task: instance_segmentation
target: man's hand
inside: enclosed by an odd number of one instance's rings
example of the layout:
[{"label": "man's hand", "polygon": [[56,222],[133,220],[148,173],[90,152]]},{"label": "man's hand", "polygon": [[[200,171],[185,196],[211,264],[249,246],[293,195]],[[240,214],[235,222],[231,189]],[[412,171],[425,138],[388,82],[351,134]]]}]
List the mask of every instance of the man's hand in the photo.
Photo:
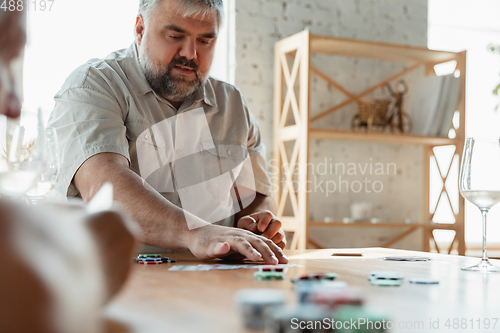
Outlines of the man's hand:
[{"label": "man's hand", "polygon": [[268,210],[255,213],[240,218],[237,224],[237,228],[245,229],[269,239],[282,249],[286,246],[286,239],[284,231],[281,229],[282,223],[273,213]]},{"label": "man's hand", "polygon": [[[160,247],[167,247],[171,249],[183,249],[188,248],[197,258],[206,259],[224,257],[234,253],[239,253],[251,260],[256,261],[262,258],[267,264],[288,263],[287,259],[280,248],[269,239],[264,236],[257,235],[247,230],[213,225],[199,219],[199,223],[202,227],[190,230],[187,225],[184,211],[167,200],[158,193],[145,187],[142,179],[129,168],[127,159],[121,155],[112,153],[101,153],[91,157],[81,166],[75,175],[74,184],[85,200],[89,201],[105,182],[112,183],[114,191],[114,199],[120,203],[140,225],[142,232],[138,239],[141,242]],[[263,197],[262,200],[273,202],[271,198]]]},{"label": "man's hand", "polygon": [[196,257],[202,259],[209,259],[222,257],[239,252],[250,260],[257,261],[262,258],[266,264],[284,264],[288,263],[288,259],[280,248],[271,240],[261,235],[257,235],[249,231],[240,229],[209,224],[203,227],[191,230],[190,235],[189,248]]}]

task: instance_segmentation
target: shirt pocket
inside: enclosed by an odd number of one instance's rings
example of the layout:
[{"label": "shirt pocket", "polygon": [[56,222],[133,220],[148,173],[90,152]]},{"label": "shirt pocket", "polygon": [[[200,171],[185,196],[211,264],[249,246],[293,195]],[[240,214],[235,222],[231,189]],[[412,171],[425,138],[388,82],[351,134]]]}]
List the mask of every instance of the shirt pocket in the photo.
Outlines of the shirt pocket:
[{"label": "shirt pocket", "polygon": [[[214,143],[210,141],[202,141],[203,168],[208,184],[209,191],[216,197],[219,198],[221,193],[229,193],[233,184],[235,179],[239,177],[243,163],[248,156],[247,146],[224,143]],[[230,185],[228,189],[228,184]]]},{"label": "shirt pocket", "polygon": [[172,158],[167,155],[171,154],[171,150],[167,145],[163,136],[152,128],[149,128],[138,135],[135,143],[135,147],[137,156],[137,162],[140,176],[156,189],[160,192],[173,192],[173,188],[170,171],[169,160]]}]

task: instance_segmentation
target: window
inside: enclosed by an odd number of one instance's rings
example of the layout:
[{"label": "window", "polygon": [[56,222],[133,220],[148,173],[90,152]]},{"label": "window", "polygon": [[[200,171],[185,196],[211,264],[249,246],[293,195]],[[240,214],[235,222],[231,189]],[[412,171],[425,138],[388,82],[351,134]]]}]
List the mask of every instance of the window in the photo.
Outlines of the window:
[{"label": "window", "polygon": [[[47,120],[54,105],[53,97],[58,91],[71,72],[88,60],[94,58],[103,58],[113,51],[129,47],[134,41],[134,26],[139,1],[108,0],[104,1],[94,0],[79,1],[73,0],[56,1],[52,5],[51,11],[37,11],[31,10],[28,14],[28,40],[25,52],[23,85],[24,91],[24,101],[23,110],[27,113],[36,113],[40,106]],[[228,48],[232,36],[227,33],[228,28],[232,23],[233,16],[228,12],[232,5],[232,1],[225,1],[226,17],[226,22],[220,34],[211,74],[223,80],[231,82],[229,64],[233,63]],[[22,118],[28,118],[28,114]]]},{"label": "window", "polygon": [[[495,112],[495,106],[500,103],[500,99],[491,93],[500,80],[500,57],[487,51],[487,46],[491,43],[500,44],[500,22],[496,14],[500,12],[500,3],[495,0],[487,0],[479,2],[471,1],[460,1],[459,6],[455,0],[429,0],[429,15],[428,46],[432,49],[455,51],[467,50],[467,92],[466,101],[467,105],[466,136],[491,136],[500,137],[500,110]],[[466,225],[466,241],[468,247],[481,248],[481,219],[479,211],[476,207],[466,201],[465,221]],[[500,226],[497,222],[500,218],[500,205],[496,205],[490,212],[488,219],[488,243],[493,247],[500,248]]]}]

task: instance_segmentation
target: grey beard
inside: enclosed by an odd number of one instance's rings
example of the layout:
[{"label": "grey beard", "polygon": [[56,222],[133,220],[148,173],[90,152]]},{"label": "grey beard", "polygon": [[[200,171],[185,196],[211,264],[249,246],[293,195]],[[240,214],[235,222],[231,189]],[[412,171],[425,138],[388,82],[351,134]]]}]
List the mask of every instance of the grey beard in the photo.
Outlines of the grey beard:
[{"label": "grey beard", "polygon": [[187,82],[183,80],[174,78],[169,74],[175,65],[172,61],[168,66],[166,70],[161,69],[157,72],[148,66],[148,62],[145,58],[140,63],[146,79],[154,92],[158,95],[170,101],[177,102],[188,100],[203,92],[203,84],[199,77],[198,72],[196,72],[196,78],[187,89],[179,87],[178,82]]}]

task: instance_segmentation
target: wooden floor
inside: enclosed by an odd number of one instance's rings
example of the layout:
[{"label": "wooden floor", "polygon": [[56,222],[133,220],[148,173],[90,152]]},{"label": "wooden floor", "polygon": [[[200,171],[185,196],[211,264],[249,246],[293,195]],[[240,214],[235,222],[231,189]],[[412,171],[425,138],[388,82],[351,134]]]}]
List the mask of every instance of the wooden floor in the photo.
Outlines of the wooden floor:
[{"label": "wooden floor", "polygon": [[[484,274],[460,271],[460,267],[474,265],[479,259],[456,256],[377,248],[365,249],[365,257],[331,257],[332,250],[288,251],[290,262],[305,266],[288,269],[285,281],[254,281],[252,268],[226,271],[188,272],[172,272],[167,270],[172,264],[153,266],[134,265],[132,274],[123,291],[106,309],[109,332],[219,332],[224,333],[251,332],[243,329],[234,298],[235,291],[245,288],[275,288],[287,291],[289,303],[297,303],[290,279],[298,274],[320,272],[334,272],[339,274],[338,280],[347,282],[349,286],[360,288],[365,293],[366,305],[384,311],[394,324],[424,323],[426,330],[409,330],[396,328],[390,332],[500,332],[500,274]],[[401,287],[383,287],[371,286],[367,280],[369,272],[374,271],[398,271],[406,277]],[[470,320],[499,318],[496,329],[449,330],[445,325],[449,318],[452,324],[454,318]],[[387,255],[418,255],[429,256],[433,259],[428,262],[392,262],[380,260]],[[412,277],[432,277],[440,280],[440,285],[413,285],[407,281]],[[179,259],[178,265],[197,265],[201,263],[189,254],[168,254]],[[428,330],[429,321],[440,322],[440,330]],[[495,261],[495,265],[500,265],[500,261]]]}]

